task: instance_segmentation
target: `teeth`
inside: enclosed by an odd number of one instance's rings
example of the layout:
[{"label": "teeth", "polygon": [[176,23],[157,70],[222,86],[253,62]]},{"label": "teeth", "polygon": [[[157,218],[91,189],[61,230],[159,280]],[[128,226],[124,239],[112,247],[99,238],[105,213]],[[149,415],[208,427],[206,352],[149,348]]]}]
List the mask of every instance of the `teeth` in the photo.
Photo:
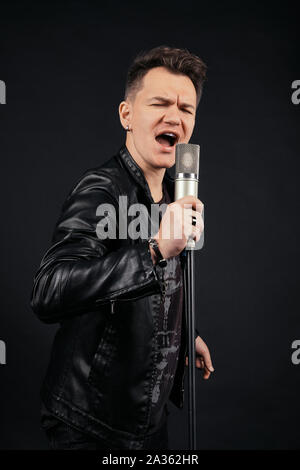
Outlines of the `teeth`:
[{"label": "teeth", "polygon": [[172,137],[176,138],[176,135],[172,133],[165,133],[163,134],[168,135]]}]

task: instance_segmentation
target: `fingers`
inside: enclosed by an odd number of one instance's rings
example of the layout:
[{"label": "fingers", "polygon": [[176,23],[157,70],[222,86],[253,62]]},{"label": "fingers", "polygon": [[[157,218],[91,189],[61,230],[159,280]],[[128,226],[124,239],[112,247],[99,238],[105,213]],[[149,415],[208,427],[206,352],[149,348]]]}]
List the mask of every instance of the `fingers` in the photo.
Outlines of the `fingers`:
[{"label": "fingers", "polygon": [[[186,246],[190,239],[193,239],[196,243],[200,240],[204,227],[203,219],[201,214],[203,210],[203,204],[199,199],[193,196],[186,196],[169,204],[168,205],[160,223],[159,230],[154,237],[155,239],[159,240],[160,249],[164,257],[167,258],[178,255]],[[192,215],[195,219],[195,224],[192,223]]]},{"label": "fingers", "polygon": [[196,367],[199,368],[203,369],[204,365],[203,361],[200,357],[196,357]]},{"label": "fingers", "polygon": [[192,236],[193,240],[197,242],[199,241],[201,236],[201,232],[199,228],[197,227],[193,227],[192,232]]},{"label": "fingers", "polygon": [[203,231],[201,226],[197,225],[193,225],[189,222],[191,221],[186,221],[184,225],[184,234],[186,238],[187,239],[191,237],[194,239],[199,240],[201,236],[202,231]]},{"label": "fingers", "polygon": [[[207,346],[200,336],[197,336],[196,340],[195,341],[195,346],[196,350],[195,351],[196,355],[195,360],[195,364],[198,369],[202,369],[204,371],[203,376],[204,379],[208,379],[214,370],[209,350]],[[186,356],[186,365],[188,365],[188,356]]]},{"label": "fingers", "polygon": [[[196,360],[196,366],[199,368],[204,370],[203,377],[204,379],[208,379],[210,377],[211,373],[211,372],[207,367],[205,364],[204,359],[202,357],[198,357]],[[197,364],[198,362],[198,366]]]},{"label": "fingers", "polygon": [[[212,371],[208,369],[207,365],[206,365],[203,357],[201,356],[196,356],[196,360],[195,362],[197,369],[200,369],[204,371],[203,376],[204,379],[208,379],[210,376],[212,372]],[[185,363],[187,367],[188,365],[188,356],[186,356],[186,360]]]},{"label": "fingers", "polygon": [[[191,209],[184,209],[184,234],[187,239],[191,237],[195,240],[196,238],[197,242],[200,238],[204,228],[204,223],[201,214]],[[196,223],[194,226],[192,218],[194,217]]]},{"label": "fingers", "polygon": [[202,216],[200,213],[201,212],[196,211],[191,208],[184,208],[183,211],[184,216],[184,220],[187,221],[192,224],[192,218],[195,218],[196,226],[203,226],[204,224]]},{"label": "fingers", "polygon": [[203,377],[204,379],[208,379],[210,377],[211,373],[205,366]]},{"label": "fingers", "polygon": [[201,214],[202,214],[204,205],[203,204],[200,199],[199,199],[194,196],[184,196],[184,197],[177,200],[176,203],[180,204],[182,206],[180,207],[187,208],[185,209],[191,208],[200,213]]},{"label": "fingers", "polygon": [[204,350],[203,348],[202,354],[205,366],[210,372],[213,372],[214,370],[212,363],[210,354],[209,350],[205,348]]}]

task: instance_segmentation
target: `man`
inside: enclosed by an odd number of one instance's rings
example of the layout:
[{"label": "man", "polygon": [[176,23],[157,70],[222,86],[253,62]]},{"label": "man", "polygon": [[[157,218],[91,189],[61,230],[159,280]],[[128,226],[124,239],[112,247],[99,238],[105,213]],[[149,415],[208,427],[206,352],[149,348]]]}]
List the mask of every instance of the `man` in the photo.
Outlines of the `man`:
[{"label": "man", "polygon": [[[174,181],[165,170],[175,164],[175,143],[188,143],[195,124],[196,109],[201,96],[206,67],[200,59],[187,51],[161,46],[137,57],[129,70],[124,100],[119,107],[120,122],[127,132],[125,144],[116,155],[98,168],[87,171],[74,187],[65,202],[53,236],[53,244],[44,256],[34,280],[31,305],[38,318],[46,323],[61,323],[54,341],[51,358],[41,392],[42,404],[42,425],[46,432],[52,448],[119,449],[168,449],[167,422],[167,402],[169,398],[181,409],[183,405],[183,387],[187,349],[182,270],[183,252],[189,237],[199,240],[203,227],[202,212],[203,206],[200,200],[189,196],[174,202]],[[119,204],[125,197],[129,208],[137,204],[145,206],[150,223],[146,237],[134,237],[124,233],[124,224],[132,223],[131,212]],[[213,370],[209,351],[203,340],[196,336],[196,367],[205,369],[204,378],[208,378]],[[167,204],[154,232],[151,217],[151,205]],[[104,237],[103,228],[107,222],[110,236]],[[180,237],[174,236],[177,227],[182,228]]]}]

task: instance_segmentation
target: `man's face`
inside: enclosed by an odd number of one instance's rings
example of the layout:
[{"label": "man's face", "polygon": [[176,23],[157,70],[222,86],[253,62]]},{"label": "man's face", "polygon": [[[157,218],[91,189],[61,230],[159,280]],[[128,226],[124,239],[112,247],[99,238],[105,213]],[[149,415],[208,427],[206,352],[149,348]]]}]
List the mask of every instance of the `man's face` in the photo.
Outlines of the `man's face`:
[{"label": "man's face", "polygon": [[127,133],[126,145],[131,154],[139,161],[143,160],[147,168],[169,168],[175,164],[175,143],[188,143],[191,137],[195,123],[196,103],[196,91],[192,82],[189,77],[172,73],[163,67],[157,67],[149,70],[143,79],[142,86],[135,96],[133,102],[129,99],[129,115],[131,131]]}]

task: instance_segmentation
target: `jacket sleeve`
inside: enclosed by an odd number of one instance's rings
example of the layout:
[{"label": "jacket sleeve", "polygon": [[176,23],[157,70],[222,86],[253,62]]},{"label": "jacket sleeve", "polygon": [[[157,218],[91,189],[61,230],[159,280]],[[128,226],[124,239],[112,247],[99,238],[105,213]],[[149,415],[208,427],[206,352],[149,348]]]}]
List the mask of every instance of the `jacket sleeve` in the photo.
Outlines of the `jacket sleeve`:
[{"label": "jacket sleeve", "polygon": [[116,235],[118,231],[118,203],[112,195],[111,184],[106,174],[88,173],[80,182],[70,194],[63,205],[60,217],[56,225],[52,240],[52,245],[45,254],[35,276],[31,298],[31,307],[40,320],[46,323],[54,323],[78,314],[97,309],[100,304],[117,298],[134,298],[161,292],[162,286],[153,264],[147,240],[130,245],[121,245],[120,241],[111,237],[105,238],[97,236],[97,225],[102,218],[97,216],[99,204],[110,204],[111,209],[108,214],[116,213]]}]

